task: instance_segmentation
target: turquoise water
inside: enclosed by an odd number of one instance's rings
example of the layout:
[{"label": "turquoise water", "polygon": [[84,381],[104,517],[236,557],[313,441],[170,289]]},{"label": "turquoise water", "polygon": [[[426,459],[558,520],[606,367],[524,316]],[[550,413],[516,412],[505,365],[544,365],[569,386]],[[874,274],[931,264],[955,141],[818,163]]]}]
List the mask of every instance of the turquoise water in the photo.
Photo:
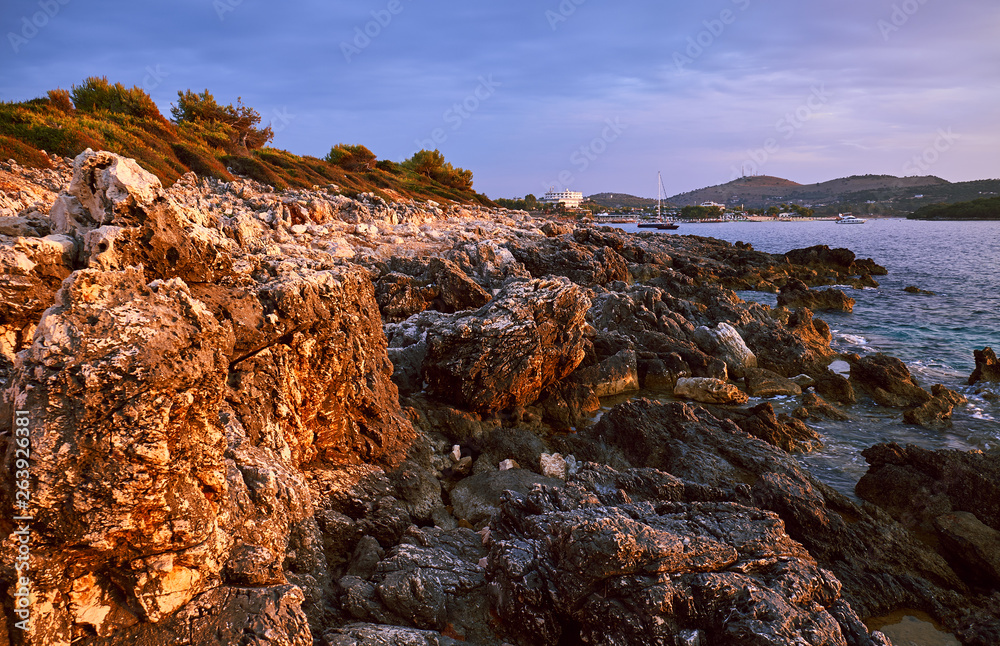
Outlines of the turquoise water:
[{"label": "turquoise water", "polygon": [[[902,359],[924,388],[939,382],[970,397],[969,405],[955,408],[952,427],[939,432],[902,424],[900,411],[862,404],[849,410],[857,419],[840,423],[809,423],[824,435],[824,448],[817,453],[799,458],[818,476],[845,493],[852,494],[854,485],[867,468],[859,451],[878,442],[891,441],[914,444],[927,448],[984,449],[1000,446],[1000,402],[987,392],[978,394],[966,382],[974,367],[973,350],[989,346],[1000,352],[1000,222],[926,222],[897,219],[871,219],[864,225],[840,225],[829,221],[683,224],[679,230],[658,235],[694,235],[751,243],[755,249],[775,254],[819,244],[849,248],[862,258],[870,257],[889,270],[889,275],[876,277],[881,286],[876,289],[843,289],[857,301],[853,313],[820,313],[834,331],[834,349],[862,354],[884,352]],[[742,298],[774,305],[774,295],[742,291]],[[936,293],[932,296],[906,293],[902,289],[911,285]],[[795,400],[775,402],[777,408],[794,408]],[[628,232],[641,231],[634,225],[617,225]]]}]

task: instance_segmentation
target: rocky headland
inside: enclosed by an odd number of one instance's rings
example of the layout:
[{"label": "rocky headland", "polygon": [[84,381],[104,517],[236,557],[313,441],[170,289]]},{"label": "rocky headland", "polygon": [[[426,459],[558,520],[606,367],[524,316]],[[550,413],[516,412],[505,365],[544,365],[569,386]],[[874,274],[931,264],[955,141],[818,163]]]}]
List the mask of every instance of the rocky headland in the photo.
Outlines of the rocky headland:
[{"label": "rocky headland", "polygon": [[[854,301],[831,285],[872,286],[885,269],[846,250],[817,247],[776,255],[697,236],[638,234],[479,206],[345,197],[329,187],[278,192],[249,180],[223,182],[186,175],[167,189],[130,159],[91,150],[41,171],[0,163],[0,380],[3,386],[0,584],[6,589],[0,643],[61,645],[266,644],[345,646],[360,644],[449,645],[661,644],[667,646],[814,644],[871,646],[891,643],[862,620],[910,609],[928,613],[968,645],[1000,644],[1000,516],[994,455],[878,444],[864,453],[871,467],[852,499],[816,480],[793,457],[823,444],[810,419],[846,418],[859,399],[894,408],[910,423],[943,426],[962,396],[938,385],[928,392],[892,356],[837,356],[818,310],[850,310]],[[779,293],[778,308],[742,301],[734,289]],[[983,350],[974,381],[997,379],[995,354]],[[767,397],[799,398],[794,414],[777,413]],[[851,364],[850,379],[828,368],[836,358]],[[630,396],[608,411],[601,397]]]}]

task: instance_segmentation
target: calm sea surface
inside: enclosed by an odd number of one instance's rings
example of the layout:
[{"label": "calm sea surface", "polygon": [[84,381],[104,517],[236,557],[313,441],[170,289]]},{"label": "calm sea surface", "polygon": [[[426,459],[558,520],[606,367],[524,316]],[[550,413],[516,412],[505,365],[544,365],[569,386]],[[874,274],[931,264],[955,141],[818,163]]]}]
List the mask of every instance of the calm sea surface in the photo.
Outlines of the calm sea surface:
[{"label": "calm sea surface", "polygon": [[[1000,386],[982,394],[965,384],[974,367],[973,350],[989,346],[1000,352],[1000,222],[926,222],[897,219],[870,219],[864,225],[842,225],[827,221],[684,224],[676,231],[658,235],[695,235],[751,243],[755,249],[775,254],[819,244],[850,249],[863,259],[869,257],[889,269],[889,275],[876,277],[879,289],[845,290],[856,302],[853,314],[820,313],[834,331],[834,346],[837,350],[862,354],[884,352],[902,359],[925,389],[938,382],[967,396],[971,402],[954,410],[952,427],[940,432],[902,424],[902,411],[861,405],[849,410],[857,419],[847,422],[809,422],[824,435],[824,449],[799,459],[817,476],[843,492],[852,495],[854,486],[867,467],[859,451],[879,442],[892,441],[929,448],[984,449],[1000,446]],[[741,298],[775,305],[775,295],[741,291]],[[936,294],[916,295],[902,291],[910,284]],[[791,410],[795,400],[775,401],[776,409]],[[629,232],[648,231],[628,224],[616,226]]]}]

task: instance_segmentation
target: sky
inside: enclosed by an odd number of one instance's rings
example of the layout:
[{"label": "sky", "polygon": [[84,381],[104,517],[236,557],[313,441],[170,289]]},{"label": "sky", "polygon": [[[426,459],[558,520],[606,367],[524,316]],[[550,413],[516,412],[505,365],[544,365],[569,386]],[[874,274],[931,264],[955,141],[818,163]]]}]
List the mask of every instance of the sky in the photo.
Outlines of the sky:
[{"label": "sky", "polygon": [[355,0],[351,2],[231,0],[150,0],[126,3],[102,0],[5,0],[0,7],[0,101],[25,100],[99,76],[147,90],[167,117],[179,90],[208,90],[222,103],[242,102],[257,109],[276,132],[272,146],[322,158],[336,143],[364,144],[380,158],[401,161],[423,148],[440,150],[451,164],[474,171],[474,187],[492,198],[541,195],[550,188],[656,197],[658,171],[668,195],[727,182],[745,173],[777,176],[807,184],[858,174],[933,175],[953,182],[1000,177],[1000,4],[995,0],[719,0],[708,1],[508,0],[501,1]]}]

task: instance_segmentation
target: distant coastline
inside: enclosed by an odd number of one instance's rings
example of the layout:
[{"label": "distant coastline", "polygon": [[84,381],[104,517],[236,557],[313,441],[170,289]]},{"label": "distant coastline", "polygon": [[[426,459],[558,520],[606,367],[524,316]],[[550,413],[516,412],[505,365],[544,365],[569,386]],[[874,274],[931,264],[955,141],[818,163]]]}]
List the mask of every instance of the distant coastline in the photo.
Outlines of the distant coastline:
[{"label": "distant coastline", "polygon": [[988,198],[981,198],[970,201],[951,204],[935,204],[922,207],[909,215],[907,219],[922,220],[955,220],[959,221],[980,220],[1000,220],[1000,196]]}]

